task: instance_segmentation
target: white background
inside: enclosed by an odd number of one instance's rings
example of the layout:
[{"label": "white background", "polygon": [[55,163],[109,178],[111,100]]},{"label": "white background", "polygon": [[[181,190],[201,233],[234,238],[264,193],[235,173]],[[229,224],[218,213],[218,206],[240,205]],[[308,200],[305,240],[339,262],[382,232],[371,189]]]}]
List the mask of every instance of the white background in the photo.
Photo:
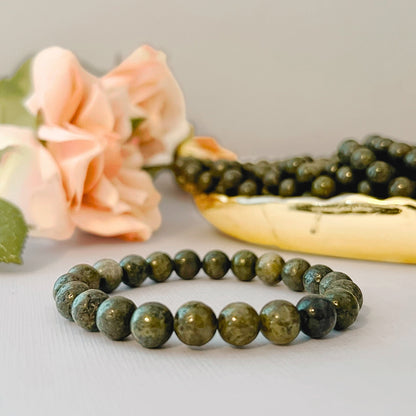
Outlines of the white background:
[{"label": "white background", "polygon": [[[414,294],[416,290],[415,266],[377,263],[306,256],[312,262],[321,262],[351,275],[364,291],[365,303],[357,323],[349,330],[320,341],[300,336],[294,344],[285,348],[269,345],[261,337],[247,349],[228,348],[218,336],[203,349],[189,349],[173,338],[161,351],[147,351],[133,341],[114,343],[97,334],[89,334],[58,316],[50,294],[54,280],[74,264],[109,257],[119,260],[128,253],[149,254],[156,249],[172,253],[190,246],[202,254],[212,248],[220,248],[230,254],[247,245],[220,235],[200,218],[188,197],[177,190],[166,175],[157,184],[163,195],[163,226],[148,243],[130,244],[78,234],[69,242],[28,241],[24,266],[0,266],[0,416],[33,415],[198,414],[252,414],[289,412],[314,414],[413,414],[415,405],[416,341]],[[24,57],[54,43],[74,50],[82,60],[103,71],[144,42],[168,52],[170,64],[185,93],[189,116],[199,134],[211,134],[244,157],[283,156],[304,152],[319,156],[333,150],[342,137],[363,135],[375,131],[415,143],[416,52],[415,1],[352,0],[348,1],[182,1],[75,0],[62,2],[46,0],[26,1],[2,2],[0,21],[0,74],[8,75]],[[270,289],[256,281],[248,284],[237,283],[231,278],[216,282],[203,278],[189,282],[172,281],[158,286],[149,284],[127,293],[137,304],[150,300],[161,300],[174,310],[185,301],[195,298],[210,304],[216,312],[233,300],[247,301],[258,309],[269,300],[280,297],[296,302],[300,296],[281,286]],[[299,254],[281,252],[286,259]],[[251,247],[260,255],[266,249]]]}]

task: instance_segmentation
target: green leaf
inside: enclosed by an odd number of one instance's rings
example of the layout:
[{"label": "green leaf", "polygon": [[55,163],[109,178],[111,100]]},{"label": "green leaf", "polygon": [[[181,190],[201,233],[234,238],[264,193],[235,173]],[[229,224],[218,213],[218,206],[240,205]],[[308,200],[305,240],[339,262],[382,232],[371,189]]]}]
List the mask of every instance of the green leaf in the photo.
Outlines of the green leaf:
[{"label": "green leaf", "polygon": [[24,219],[22,214],[18,208],[9,202],[3,199],[0,199],[0,262],[21,264],[22,262],[21,256],[28,231],[28,227]]},{"label": "green leaf", "polygon": [[135,131],[145,120],[145,118],[133,118],[132,120],[131,118],[132,131]]},{"label": "green leaf", "polygon": [[30,114],[26,109],[23,104],[24,99],[29,95],[31,89],[30,70],[30,59],[23,64],[11,78],[0,80],[0,124],[12,124],[20,126],[25,126],[35,128],[37,124],[37,120],[36,116]]}]

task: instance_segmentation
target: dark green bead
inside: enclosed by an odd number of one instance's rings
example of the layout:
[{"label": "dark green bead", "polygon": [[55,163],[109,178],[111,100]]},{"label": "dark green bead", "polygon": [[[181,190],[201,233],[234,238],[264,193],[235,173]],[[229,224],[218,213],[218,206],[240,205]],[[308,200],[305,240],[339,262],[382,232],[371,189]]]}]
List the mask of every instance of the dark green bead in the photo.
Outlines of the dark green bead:
[{"label": "dark green bead", "polygon": [[94,268],[99,272],[101,276],[100,287],[101,290],[107,293],[110,293],[116,289],[120,284],[122,280],[123,276],[123,268],[115,260],[109,259],[102,259],[94,264]]},{"label": "dark green bead", "polygon": [[227,170],[223,173],[222,179],[222,183],[225,188],[228,189],[236,188],[242,183],[243,179],[243,175],[241,171],[234,168]]},{"label": "dark green bead", "polygon": [[350,158],[353,152],[360,147],[359,143],[354,139],[347,139],[342,142],[338,149],[338,157],[342,164],[343,163],[348,163],[350,162]]},{"label": "dark green bead", "polygon": [[173,333],[174,319],[172,314],[168,308],[162,304],[157,302],[148,302],[138,307],[131,317],[130,329],[133,336],[144,348],[158,348],[165,344]]},{"label": "dark green bead", "polygon": [[76,281],[83,281],[79,279],[83,278],[79,275],[72,273],[67,273],[65,274],[60,276],[56,281],[53,287],[53,296],[56,300],[56,296],[60,288],[65,284],[69,282]]},{"label": "dark green bead", "polygon": [[294,305],[287,301],[283,300],[275,300],[266,304],[262,309],[260,314],[261,328],[262,334],[271,342],[278,345],[286,345],[293,341],[299,333],[300,329],[300,314]]},{"label": "dark green bead", "polygon": [[246,250],[241,250],[234,255],[231,261],[231,267],[232,271],[237,278],[241,281],[251,281],[255,277],[256,273],[255,267],[256,269],[257,256],[250,251]]},{"label": "dark green bead", "polygon": [[217,327],[217,319],[214,313],[210,307],[201,302],[196,301],[192,301],[186,303],[179,308],[175,315],[174,322],[174,329],[177,336],[184,344],[192,346],[202,346],[211,340],[215,334]]},{"label": "dark green bead", "polygon": [[80,277],[78,280],[82,281],[88,285],[92,289],[98,289],[100,284],[101,277],[97,270],[93,267],[87,264],[78,264],[70,269],[67,273],[73,273],[79,275]]},{"label": "dark green bead", "polygon": [[203,166],[202,164],[199,160],[195,159],[194,160],[186,164],[184,168],[182,170],[182,174],[185,178],[188,183],[191,183],[196,184],[198,180],[199,177],[203,171]]},{"label": "dark green bead", "polygon": [[304,273],[303,278],[304,289],[308,292],[316,294],[320,293],[319,292],[319,285],[321,280],[324,276],[333,270],[324,265],[319,264],[311,267]]},{"label": "dark green bead", "polygon": [[311,189],[312,195],[315,196],[322,198],[328,198],[334,195],[336,191],[336,186],[335,182],[331,177],[324,175],[322,175],[313,181]]},{"label": "dark green bead", "polygon": [[304,157],[297,157],[287,160],[284,166],[284,170],[289,174],[293,174],[292,175],[296,174],[296,172],[299,166],[303,164],[306,161]]},{"label": "dark green bead", "polygon": [[270,169],[271,168],[269,163],[266,161],[258,161],[254,166],[252,170],[252,172],[255,177],[256,178],[262,181],[265,175]]},{"label": "dark green bead", "polygon": [[189,280],[194,278],[197,275],[201,268],[201,262],[198,255],[194,251],[190,250],[183,250],[176,254],[174,260],[175,270],[178,276],[185,280]]},{"label": "dark green bead", "polygon": [[404,158],[404,162],[405,166],[411,170],[411,171],[415,171],[416,169],[416,149],[412,149],[406,154]]},{"label": "dark green bead", "polygon": [[[361,289],[354,282],[344,279],[346,280],[339,280],[335,281],[330,285],[329,285],[327,290],[338,289],[344,289],[351,292],[356,298],[358,302],[360,308],[362,307],[363,303],[363,295]],[[326,291],[323,293],[326,294]]]},{"label": "dark green bead", "polygon": [[225,160],[218,160],[214,162],[211,169],[211,172],[213,176],[218,178],[222,176],[225,171],[229,168],[229,161]]},{"label": "dark green bead", "polygon": [[412,149],[411,146],[408,145],[404,143],[393,142],[389,147],[388,150],[388,154],[391,160],[395,162],[399,162],[403,160],[404,156]]},{"label": "dark green bead", "polygon": [[325,294],[325,298],[331,301],[335,307],[337,312],[337,317],[335,327],[336,330],[343,330],[347,328],[355,322],[358,316],[360,308],[357,300],[353,294],[347,290],[337,288],[339,289],[333,289],[327,290]]},{"label": "dark green bead", "polygon": [[373,144],[373,149],[377,156],[385,156],[390,146],[393,142],[391,139],[383,137],[378,138],[380,139],[374,141]]},{"label": "dark green bead", "polygon": [[74,301],[77,296],[83,292],[84,292],[90,288],[86,283],[78,281],[71,281],[61,286],[56,295],[56,306],[60,314],[67,319],[71,321],[73,320],[71,313],[71,308]]},{"label": "dark green bead", "polygon": [[223,278],[230,268],[230,261],[226,254],[221,251],[217,250],[209,251],[205,256],[203,260],[202,265],[204,271],[210,278],[215,279],[219,279]]},{"label": "dark green bead", "polygon": [[398,196],[407,197],[412,197],[415,191],[415,186],[414,182],[409,179],[405,177],[398,177],[394,179],[393,179],[389,185],[389,196],[392,197]]},{"label": "dark green bead", "polygon": [[292,178],[287,178],[283,180],[282,180],[279,186],[279,190],[278,192],[280,196],[285,197],[295,196],[297,193],[297,188],[296,181]]},{"label": "dark green bead", "polygon": [[381,136],[377,134],[373,134],[366,136],[364,143],[365,146],[372,150],[374,149],[374,144],[381,139]]},{"label": "dark green bead", "polygon": [[316,162],[306,162],[299,166],[296,172],[296,178],[298,182],[303,183],[312,182],[315,178],[319,176],[324,169],[325,168],[325,164],[320,163]]},{"label": "dark green bead", "polygon": [[379,184],[387,184],[391,179],[393,175],[393,171],[392,166],[385,162],[381,161],[375,161],[367,168],[366,173],[368,180],[374,183]]},{"label": "dark green bead", "polygon": [[251,179],[247,179],[239,186],[238,191],[238,195],[245,196],[253,196],[258,194],[258,187],[257,183],[253,180]]},{"label": "dark green bead", "polygon": [[123,270],[123,275],[122,279],[125,284],[131,287],[137,287],[141,285],[145,279],[149,276],[150,272],[150,268],[147,262],[143,257],[136,255],[129,255],[120,260],[120,265]]},{"label": "dark green bead", "polygon": [[170,257],[166,253],[160,252],[156,252],[148,256],[146,260],[150,267],[149,274],[149,278],[156,282],[163,282],[167,280],[171,274],[174,269],[174,264]]},{"label": "dark green bead", "polygon": [[324,171],[330,176],[334,176],[339,168],[340,167],[340,163],[338,158],[336,158],[328,161],[325,165]]},{"label": "dark green bead", "polygon": [[306,260],[299,258],[295,258],[288,261],[284,266],[282,270],[282,279],[285,285],[291,290],[300,292],[304,291],[303,276],[306,270],[310,268],[310,264]]},{"label": "dark green bead", "polygon": [[350,163],[352,168],[358,170],[363,170],[367,169],[370,165],[372,163],[376,160],[376,157],[374,153],[369,149],[365,147],[363,147],[356,149],[352,154],[350,159]]},{"label": "dark green bead", "polygon": [[352,170],[349,166],[344,166],[340,167],[336,174],[336,181],[342,185],[347,186],[353,184],[355,180],[355,176]]},{"label": "dark green bead", "polygon": [[108,337],[113,340],[121,340],[127,337],[130,333],[130,321],[136,307],[133,301],[121,296],[113,296],[104,301],[98,308],[96,321],[99,331],[106,335]]},{"label": "dark green bead", "polygon": [[208,193],[212,191],[214,189],[215,185],[215,180],[210,171],[206,171],[202,173],[201,174],[198,179],[197,186],[198,190],[203,193]]},{"label": "dark green bead", "polygon": [[242,302],[236,302],[228,305],[220,312],[218,319],[218,329],[223,340],[232,345],[237,346],[243,346],[252,342],[257,336],[260,329],[260,318],[256,311],[249,304]]},{"label": "dark green bead", "polygon": [[273,193],[277,193],[278,191],[278,186],[279,188],[281,174],[279,170],[274,169],[270,169],[270,170],[266,172],[263,178],[263,186],[268,190]]},{"label": "dark green bead", "polygon": [[296,306],[300,315],[301,331],[312,338],[321,338],[327,335],[335,327],[337,316],[336,308],[331,301],[319,295],[308,295],[299,300]]},{"label": "dark green bead", "polygon": [[323,295],[325,292],[335,281],[340,280],[347,280],[351,281],[351,278],[346,274],[342,272],[334,271],[327,273],[321,280],[319,284],[319,293]]},{"label": "dark green bead", "polygon": [[274,252],[270,252],[264,254],[257,260],[255,268],[255,274],[265,283],[269,285],[275,285],[282,280],[281,274],[284,264],[285,264],[283,258]]},{"label": "dark green bead", "polygon": [[94,332],[98,331],[96,323],[96,317],[98,308],[104,300],[105,301],[109,296],[101,290],[94,289],[90,289],[83,292],[76,297],[72,305],[71,314],[73,319],[77,325],[88,331]]},{"label": "dark green bead", "polygon": [[358,183],[357,189],[358,193],[360,193],[366,195],[374,195],[374,191],[373,187],[369,181],[365,180],[362,181]]}]

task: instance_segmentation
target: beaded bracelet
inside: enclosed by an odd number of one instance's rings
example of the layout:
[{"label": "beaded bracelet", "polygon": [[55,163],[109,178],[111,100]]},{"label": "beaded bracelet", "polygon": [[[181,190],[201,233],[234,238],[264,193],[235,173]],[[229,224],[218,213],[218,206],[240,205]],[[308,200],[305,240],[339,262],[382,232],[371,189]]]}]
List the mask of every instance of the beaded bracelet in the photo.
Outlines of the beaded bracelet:
[{"label": "beaded bracelet", "polygon": [[[137,255],[130,255],[122,259],[120,263],[110,259],[99,260],[93,266],[82,264],[73,267],[56,281],[52,290],[57,308],[61,315],[89,331],[100,331],[112,340],[121,340],[131,334],[145,348],[157,348],[162,346],[174,332],[183,343],[192,346],[202,346],[212,339],[217,329],[224,340],[233,346],[244,346],[253,341],[260,331],[272,343],[280,345],[288,344],[295,339],[300,331],[312,338],[322,338],[333,329],[342,330],[350,326],[356,320],[363,301],[362,292],[346,273],[333,271],[328,267],[320,264],[312,266],[305,260],[296,257],[286,262],[275,252],[266,253],[259,257],[247,250],[238,251],[231,260],[220,250],[209,251],[201,261],[197,254],[190,250],[182,250],[172,259],[164,252],[155,252],[145,259]],[[217,317],[209,306],[197,301],[187,302],[179,308],[174,318],[167,306],[157,302],[147,302],[138,307],[130,300],[122,296],[109,297],[108,293],[116,289],[122,281],[130,287],[139,287],[147,277],[158,283],[166,281],[174,270],[183,280],[193,279],[201,269],[212,279],[222,279],[230,269],[240,281],[250,281],[257,275],[265,284],[273,286],[282,280],[292,291],[305,291],[312,293],[303,297],[295,306],[286,300],[274,300],[266,304],[259,314],[248,304],[241,302],[232,303],[226,306]]]}]

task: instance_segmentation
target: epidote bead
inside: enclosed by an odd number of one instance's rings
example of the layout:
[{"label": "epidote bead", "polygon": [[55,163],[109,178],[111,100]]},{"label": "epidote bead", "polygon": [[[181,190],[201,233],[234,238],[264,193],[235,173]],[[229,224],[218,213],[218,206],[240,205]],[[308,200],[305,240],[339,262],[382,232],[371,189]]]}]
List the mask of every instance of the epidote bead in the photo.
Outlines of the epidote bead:
[{"label": "epidote bead", "polygon": [[256,311],[249,304],[242,302],[236,302],[228,305],[220,312],[218,319],[218,329],[221,336],[227,343],[236,346],[243,346],[248,344],[256,338],[260,328],[260,318]]},{"label": "epidote bead", "polygon": [[327,273],[321,280],[319,284],[319,292],[320,294],[324,294],[325,292],[335,281],[340,280],[347,280],[351,281],[351,278],[346,274],[342,272],[334,271]]},{"label": "epidote bead", "polygon": [[415,189],[415,185],[414,182],[409,179],[405,177],[398,177],[394,179],[393,179],[389,185],[389,196],[394,197],[394,196],[411,197],[414,193]]},{"label": "epidote bead", "polygon": [[160,252],[156,252],[148,256],[146,260],[150,267],[149,270],[149,276],[153,281],[158,282],[163,282],[167,280],[171,274],[174,268],[174,264],[170,257],[166,253]]},{"label": "epidote bead", "polygon": [[251,179],[247,179],[239,186],[238,190],[238,194],[244,196],[253,196],[258,194],[258,187],[257,183],[253,180]]},{"label": "epidote bead", "polygon": [[364,145],[368,147],[369,149],[373,150],[376,142],[381,139],[380,135],[376,134],[372,134],[365,137]]},{"label": "epidote bead", "polygon": [[56,295],[55,302],[56,300],[56,306],[60,314],[67,319],[72,321],[71,308],[74,301],[77,296],[83,292],[89,289],[88,285],[86,283],[79,281],[71,281],[61,286]]},{"label": "epidote bead", "polygon": [[108,337],[114,340],[122,340],[130,334],[130,321],[136,307],[133,301],[121,296],[113,296],[102,302],[98,309],[97,314],[96,321],[98,329]]},{"label": "epidote bead", "polygon": [[321,279],[328,273],[332,272],[332,269],[324,265],[319,264],[311,267],[304,272],[303,279],[304,289],[308,292],[315,294],[319,294],[319,287]]},{"label": "epidote bead", "polygon": [[284,264],[285,264],[283,258],[274,252],[270,252],[264,254],[257,260],[255,268],[255,274],[265,283],[269,285],[274,285],[281,281],[282,278],[281,275]]},{"label": "epidote bead", "polygon": [[71,312],[72,317],[76,324],[88,331],[94,332],[98,331],[96,323],[96,317],[98,308],[104,300],[105,301],[109,296],[101,290],[95,289],[88,289],[77,296],[74,301],[72,305]]},{"label": "epidote bead", "polygon": [[288,160],[286,162],[284,166],[284,170],[289,174],[296,174],[298,167],[304,163],[305,163],[305,158],[301,157],[296,157]]},{"label": "epidote bead", "polygon": [[356,149],[352,154],[350,159],[350,163],[352,168],[358,170],[363,170],[367,169],[368,166],[376,160],[376,157],[374,153],[369,149],[365,147],[363,147]]},{"label": "epidote bead", "polygon": [[149,264],[147,262],[143,257],[136,255],[129,255],[120,260],[120,265],[123,271],[122,281],[127,285],[134,288],[140,286],[147,277],[149,276],[150,270]]},{"label": "epidote bead", "polygon": [[336,330],[343,330],[347,328],[355,322],[358,316],[359,310],[359,305],[357,300],[353,294],[345,289],[335,289],[326,290],[325,298],[331,301],[335,307],[337,312],[337,317],[335,327]]},{"label": "epidote bead", "polygon": [[82,281],[88,285],[92,289],[98,289],[100,284],[101,277],[98,271],[93,267],[87,264],[79,264],[72,267],[67,273],[73,273],[79,275],[80,277],[78,280]]},{"label": "epidote bead", "polygon": [[342,142],[338,149],[338,156],[341,162],[344,163],[349,163],[351,155],[356,149],[360,147],[360,146],[356,140],[352,139],[347,139]]},{"label": "epidote bead", "polygon": [[311,191],[312,195],[322,198],[328,198],[334,195],[336,190],[336,186],[335,182],[331,177],[324,175],[322,175],[315,179],[312,183]]},{"label": "epidote bead", "polygon": [[367,168],[366,173],[368,179],[372,182],[378,184],[384,184],[388,183],[391,179],[393,175],[393,171],[392,166],[387,163],[383,161],[375,161]]},{"label": "epidote bead", "polygon": [[336,178],[337,182],[345,186],[347,186],[353,184],[355,180],[355,176],[353,171],[352,170],[349,166],[343,166],[338,169],[338,170],[336,174]]},{"label": "epidote bead", "polygon": [[306,162],[299,166],[296,172],[296,178],[298,182],[302,183],[311,182],[318,176],[319,176],[324,169],[325,168],[325,164],[324,164],[319,161],[315,161],[317,162]]},{"label": "epidote bead", "polygon": [[186,178],[187,182],[194,183],[196,183],[199,177],[203,170],[203,166],[201,162],[197,159],[193,159],[193,160],[186,164],[184,168],[182,170],[182,175]]},{"label": "epidote bead", "polygon": [[202,346],[211,340],[215,333],[217,328],[217,319],[214,313],[210,307],[201,302],[196,301],[192,301],[186,303],[179,308],[175,315],[174,322],[174,329],[177,336],[184,344],[192,346]]},{"label": "epidote bead", "polygon": [[93,267],[99,272],[101,276],[100,285],[100,289],[106,293],[110,293],[117,288],[120,284],[122,280],[123,274],[123,268],[115,260],[111,259],[101,259],[95,263]]},{"label": "epidote bead", "polygon": [[407,153],[411,150],[411,146],[408,145],[404,143],[394,142],[389,146],[388,150],[388,154],[390,158],[393,162],[398,162],[402,160]]},{"label": "epidote bead", "polygon": [[416,169],[416,149],[413,149],[408,152],[407,153],[404,158],[404,162],[405,166],[411,170],[411,171],[415,171]]},{"label": "epidote bead", "polygon": [[200,192],[207,193],[211,192],[212,190],[215,186],[215,180],[210,171],[204,171],[199,177],[197,183],[197,187]]},{"label": "epidote bead", "polygon": [[266,304],[262,309],[260,314],[261,328],[262,334],[271,342],[278,345],[284,345],[288,344],[296,338],[300,330],[300,314],[294,305],[287,301],[283,300],[275,300]]},{"label": "epidote bead", "polygon": [[278,194],[283,197],[286,197],[295,196],[297,192],[297,188],[296,181],[292,178],[287,178],[283,180],[282,180],[279,186]]},{"label": "epidote bead", "polygon": [[217,250],[209,251],[205,256],[203,260],[202,265],[204,271],[210,278],[215,279],[219,279],[223,278],[230,268],[230,261],[227,255],[221,251]]},{"label": "epidote bead", "polygon": [[304,290],[303,276],[306,270],[310,268],[310,264],[306,260],[299,258],[294,258],[285,263],[283,267],[281,275],[284,283],[289,289],[300,292]]},{"label": "epidote bead", "polygon": [[211,168],[211,172],[213,176],[218,178],[222,176],[225,171],[229,168],[229,162],[225,160],[218,160],[214,162]]},{"label": "epidote bead", "polygon": [[256,268],[257,256],[250,251],[246,250],[241,250],[236,253],[232,258],[231,263],[231,267],[232,271],[237,278],[241,281],[250,281],[255,277],[256,273]]},{"label": "epidote bead", "polygon": [[[339,280],[335,281],[330,285],[329,285],[327,290],[338,289],[344,289],[350,291],[356,298],[358,302],[360,308],[362,307],[363,303],[363,295],[361,290],[354,282],[344,279],[346,280]],[[326,291],[324,293],[326,296]]]},{"label": "epidote bead", "polygon": [[358,193],[360,193],[366,195],[372,195],[374,194],[374,190],[371,184],[368,180],[363,180],[358,183],[357,188]]},{"label": "epidote bead", "polygon": [[170,337],[173,331],[174,321],[173,315],[167,307],[160,303],[156,302],[148,302],[138,307],[133,314],[131,318],[130,327],[132,335],[143,347],[150,348],[158,348],[165,344]]},{"label": "epidote bead", "polygon": [[60,276],[56,281],[53,287],[53,296],[56,300],[56,296],[60,288],[65,284],[69,282],[76,281],[80,281],[80,276],[76,274],[72,273],[67,273],[65,274]]},{"label": "epidote bead", "polygon": [[382,157],[385,156],[390,146],[393,142],[391,139],[383,137],[378,138],[380,139],[374,141],[373,146],[374,151],[377,155]]},{"label": "epidote bead", "polygon": [[337,315],[335,307],[331,301],[319,295],[308,295],[299,300],[296,306],[300,316],[300,323],[301,329],[304,333],[312,338],[321,338],[327,335],[335,327]]},{"label": "epidote bead", "polygon": [[185,280],[189,280],[194,278],[197,275],[201,268],[201,262],[198,255],[194,251],[190,250],[182,250],[175,255],[174,260],[174,264],[175,270],[179,277]]},{"label": "epidote bead", "polygon": [[241,171],[237,169],[233,168],[224,172],[224,173],[222,177],[222,182],[225,188],[228,189],[237,188],[241,183],[243,179],[243,175]]},{"label": "epidote bead", "polygon": [[264,175],[263,180],[263,184],[266,188],[268,190],[274,193],[278,193],[278,187],[280,182],[280,178],[281,174],[279,170],[273,169],[271,169]]}]

